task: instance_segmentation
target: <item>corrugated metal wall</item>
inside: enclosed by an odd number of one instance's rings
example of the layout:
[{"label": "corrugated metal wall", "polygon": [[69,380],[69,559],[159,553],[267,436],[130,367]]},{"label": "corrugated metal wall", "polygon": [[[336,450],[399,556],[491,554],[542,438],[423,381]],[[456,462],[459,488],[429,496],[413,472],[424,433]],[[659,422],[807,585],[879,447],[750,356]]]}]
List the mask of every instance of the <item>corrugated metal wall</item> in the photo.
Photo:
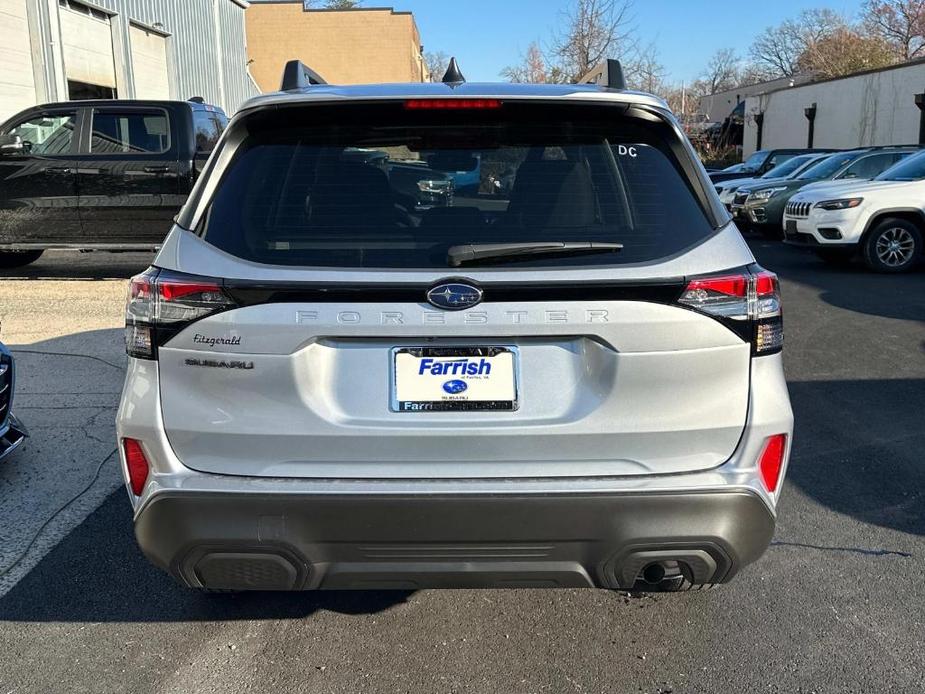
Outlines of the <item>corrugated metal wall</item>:
[{"label": "corrugated metal wall", "polygon": [[244,24],[244,8],[231,0],[92,0],[92,4],[116,13],[120,19],[123,49],[121,58],[130,74],[129,28],[130,22],[137,22],[170,34],[171,66],[174,97],[184,99],[194,96],[201,96],[208,102],[222,106],[231,115],[246,99],[259,93],[248,74]]}]

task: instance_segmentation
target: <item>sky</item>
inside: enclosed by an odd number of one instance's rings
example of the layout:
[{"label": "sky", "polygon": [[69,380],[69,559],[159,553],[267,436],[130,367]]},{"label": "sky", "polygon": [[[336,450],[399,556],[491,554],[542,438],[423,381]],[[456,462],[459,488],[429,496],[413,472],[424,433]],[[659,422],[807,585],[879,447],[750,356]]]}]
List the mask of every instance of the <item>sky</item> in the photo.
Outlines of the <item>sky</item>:
[{"label": "sky", "polygon": [[[689,82],[698,77],[715,50],[730,47],[744,57],[753,38],[765,28],[797,15],[804,9],[827,7],[853,18],[859,11],[863,0],[835,0],[816,2],[788,0],[631,0],[635,34],[642,44],[655,43],[660,61],[666,68],[669,82]],[[468,81],[496,81],[505,66],[517,63],[532,40],[547,41],[569,0],[371,0],[367,0],[366,7],[393,5],[396,10],[413,11],[426,51],[442,51],[457,58]]]}]

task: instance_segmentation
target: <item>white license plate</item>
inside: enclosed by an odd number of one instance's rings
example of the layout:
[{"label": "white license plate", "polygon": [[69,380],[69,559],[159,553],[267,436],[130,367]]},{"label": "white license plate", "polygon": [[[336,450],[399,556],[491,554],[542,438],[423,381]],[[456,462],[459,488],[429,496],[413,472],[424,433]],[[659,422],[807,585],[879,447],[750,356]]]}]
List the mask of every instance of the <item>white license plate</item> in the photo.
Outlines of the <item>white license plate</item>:
[{"label": "white license plate", "polygon": [[487,346],[483,347],[414,347],[393,349],[391,409],[397,412],[459,411],[513,411],[517,409],[517,352],[515,347]]}]

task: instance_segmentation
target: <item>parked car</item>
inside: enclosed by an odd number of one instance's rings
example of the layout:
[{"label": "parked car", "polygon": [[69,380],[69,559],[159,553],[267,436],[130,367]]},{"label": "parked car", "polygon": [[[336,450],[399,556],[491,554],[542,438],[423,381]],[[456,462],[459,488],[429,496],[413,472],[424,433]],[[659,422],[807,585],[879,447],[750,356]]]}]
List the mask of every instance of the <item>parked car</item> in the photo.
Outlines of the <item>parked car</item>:
[{"label": "parked car", "polygon": [[97,100],[47,104],[27,109],[0,125],[0,267],[18,267],[36,261],[46,249],[113,250],[147,250],[159,246],[228,120],[220,108],[196,101]]},{"label": "parked car", "polygon": [[811,184],[824,181],[852,181],[872,179],[897,162],[918,151],[918,147],[879,147],[834,153],[824,160],[805,170],[791,180],[759,185],[743,186],[736,191],[732,206],[733,216],[740,225],[776,237],[781,237],[783,215],[786,204],[797,191]]},{"label": "parked car", "polygon": [[808,186],[793,196],[786,206],[783,222],[786,243],[810,247],[824,260],[835,263],[842,263],[860,255],[868,266],[875,271],[895,273],[911,270],[922,258],[925,233],[925,152],[920,152],[894,165],[871,181],[840,182],[836,184]]},{"label": "parked car", "polygon": [[795,156],[785,161],[759,177],[739,178],[727,180],[716,185],[715,188],[720,200],[730,211],[734,200],[735,193],[739,188],[757,185],[764,185],[774,181],[793,178],[830,155],[818,153],[811,153]]},{"label": "parked car", "polygon": [[387,169],[388,178],[396,202],[407,210],[420,212],[437,207],[447,207],[453,204],[455,189],[455,183],[452,175],[444,171],[438,171],[431,168],[423,161],[391,161]]},{"label": "parked car", "polygon": [[[201,185],[196,188],[150,268],[131,280],[126,310],[127,376],[117,417],[118,444],[138,542],[149,559],[189,587],[230,590],[519,586],[683,589],[728,581],[769,546],[791,445],[792,415],[782,368],[781,305],[777,277],[759,266],[717,197],[667,106],[657,97],[595,85],[469,85],[451,68],[451,84],[328,86],[297,79],[285,93],[261,96],[241,106]],[[395,216],[396,195],[381,169],[340,159],[345,147],[439,152],[477,151],[485,171],[516,170],[509,194],[474,197],[469,204]]]},{"label": "parked car", "polygon": [[796,148],[790,149],[759,150],[754,153],[734,171],[723,171],[709,174],[710,181],[715,184],[736,178],[758,177],[791,158],[800,154],[829,152],[834,151],[829,149],[803,149]]},{"label": "parked car", "polygon": [[23,444],[28,435],[25,428],[13,413],[13,398],[15,383],[15,372],[13,358],[8,349],[0,342],[0,460],[5,459]]}]

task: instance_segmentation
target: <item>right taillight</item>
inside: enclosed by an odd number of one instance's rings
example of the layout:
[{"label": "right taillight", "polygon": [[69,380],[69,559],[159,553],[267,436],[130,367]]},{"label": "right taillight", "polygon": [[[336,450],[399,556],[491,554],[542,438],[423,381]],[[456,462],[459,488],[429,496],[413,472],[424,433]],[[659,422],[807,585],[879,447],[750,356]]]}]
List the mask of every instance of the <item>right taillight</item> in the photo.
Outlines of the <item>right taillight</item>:
[{"label": "right taillight", "polygon": [[787,438],[785,434],[778,434],[768,438],[758,462],[760,474],[767,490],[772,493],[776,492],[779,484],[782,470]]},{"label": "right taillight", "polygon": [[215,313],[235,307],[235,302],[227,296],[219,283],[211,279],[184,275],[152,268],[131,279],[127,296],[125,337],[126,349],[129,356],[146,359],[157,359],[157,347],[191,323]]},{"label": "right taillight", "polygon": [[780,352],[783,344],[783,333],[780,291],[778,278],[775,274],[755,266],[744,271],[696,278],[689,281],[677,303],[717,318],[753,345],[753,354],[764,355]]}]

